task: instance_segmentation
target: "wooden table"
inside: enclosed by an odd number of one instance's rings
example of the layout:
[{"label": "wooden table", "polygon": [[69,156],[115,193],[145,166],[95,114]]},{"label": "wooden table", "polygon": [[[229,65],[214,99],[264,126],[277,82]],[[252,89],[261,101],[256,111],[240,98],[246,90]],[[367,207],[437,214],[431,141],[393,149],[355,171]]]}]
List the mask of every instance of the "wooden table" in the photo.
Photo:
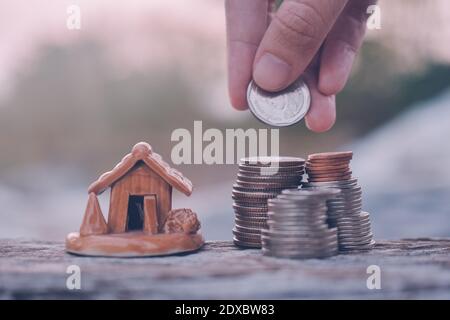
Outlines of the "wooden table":
[{"label": "wooden table", "polygon": [[[0,240],[0,299],[26,298],[31,299],[61,298],[68,299],[136,299],[253,299],[352,298],[361,299],[384,298],[450,298],[450,239],[407,239],[395,241],[378,241],[374,250],[368,253],[345,254],[322,260],[289,260],[264,257],[259,250],[244,250],[236,248],[231,242],[221,241],[207,243],[202,250],[195,254],[165,257],[125,259],[78,257],[64,253],[64,243],[22,240]],[[80,266],[81,273],[81,290],[68,290],[66,286],[67,268],[72,265]],[[366,268],[371,265],[378,265],[381,271],[381,289],[368,290],[366,282],[369,275]]]}]

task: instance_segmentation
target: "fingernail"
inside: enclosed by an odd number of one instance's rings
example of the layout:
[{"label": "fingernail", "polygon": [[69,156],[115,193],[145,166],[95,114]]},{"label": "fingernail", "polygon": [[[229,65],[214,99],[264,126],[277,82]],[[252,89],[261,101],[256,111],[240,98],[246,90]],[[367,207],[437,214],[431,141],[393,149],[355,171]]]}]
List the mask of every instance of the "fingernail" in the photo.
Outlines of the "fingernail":
[{"label": "fingernail", "polygon": [[265,53],[259,60],[256,65],[254,70],[253,77],[256,83],[262,88],[266,90],[273,91],[279,90],[285,88],[289,83],[291,71],[291,66],[287,63],[274,55],[269,53]]}]

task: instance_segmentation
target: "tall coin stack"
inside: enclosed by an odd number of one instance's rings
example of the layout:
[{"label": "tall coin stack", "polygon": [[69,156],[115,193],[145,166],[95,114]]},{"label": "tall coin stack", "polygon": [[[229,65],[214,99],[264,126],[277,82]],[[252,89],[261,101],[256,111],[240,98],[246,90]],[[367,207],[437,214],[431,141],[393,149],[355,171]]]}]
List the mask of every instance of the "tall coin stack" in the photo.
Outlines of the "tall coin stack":
[{"label": "tall coin stack", "polygon": [[332,227],[338,227],[338,232],[339,250],[343,252],[355,250],[371,250],[374,244],[373,235],[371,231],[370,215],[366,212],[362,211],[362,190],[356,178],[352,178],[352,173],[350,170],[350,162],[353,156],[353,152],[334,152],[313,154],[309,155],[306,165],[306,171],[308,175],[308,182],[303,184],[303,188],[321,188],[319,189],[334,188],[339,189],[342,193],[335,199],[328,200],[328,224]]},{"label": "tall coin stack", "polygon": [[262,230],[262,244],[263,254],[276,257],[305,259],[310,258],[323,258],[332,256],[338,254],[338,241],[336,228],[329,228],[327,221],[327,200],[335,198],[341,192],[336,189],[301,189],[297,190],[285,190],[277,198],[268,200],[268,228]]},{"label": "tall coin stack", "polygon": [[234,201],[233,206],[235,214],[235,226],[233,230],[234,242],[237,246],[244,247],[261,248],[261,230],[266,227],[268,206],[267,203],[268,199],[274,198],[285,189],[297,189],[301,183],[304,172],[305,160],[301,158],[287,157],[251,157],[241,159],[236,182],[233,186],[232,197]]}]

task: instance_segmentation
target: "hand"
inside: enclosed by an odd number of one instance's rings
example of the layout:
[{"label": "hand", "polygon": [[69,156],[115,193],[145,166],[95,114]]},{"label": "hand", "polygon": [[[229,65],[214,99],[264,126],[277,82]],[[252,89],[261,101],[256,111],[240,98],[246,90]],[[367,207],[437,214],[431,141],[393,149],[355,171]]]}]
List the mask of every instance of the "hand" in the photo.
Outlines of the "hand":
[{"label": "hand", "polygon": [[247,109],[246,89],[252,77],[260,88],[270,91],[277,91],[285,88],[303,74],[311,92],[312,104],[306,118],[306,126],[313,131],[320,132],[326,131],[332,127],[336,118],[335,95],[343,89],[348,78],[357,52],[362,42],[366,27],[367,7],[377,0],[285,0],[276,13],[271,14],[274,0],[226,0],[227,41],[228,47],[228,71],[229,93],[232,105],[237,109]]}]

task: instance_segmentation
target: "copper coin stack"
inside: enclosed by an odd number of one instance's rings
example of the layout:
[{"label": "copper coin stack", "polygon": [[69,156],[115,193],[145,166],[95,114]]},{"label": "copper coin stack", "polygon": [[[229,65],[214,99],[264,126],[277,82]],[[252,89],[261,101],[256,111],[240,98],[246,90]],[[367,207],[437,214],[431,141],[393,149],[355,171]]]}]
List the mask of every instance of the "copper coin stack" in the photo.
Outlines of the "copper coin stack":
[{"label": "copper coin stack", "polygon": [[339,250],[343,252],[357,250],[370,250],[374,244],[369,213],[362,211],[362,189],[358,184],[358,180],[352,177],[352,173],[350,169],[350,164],[353,154],[350,150],[346,152],[335,152],[310,154],[306,163],[306,171],[308,175],[308,182],[303,184],[303,188],[336,188],[342,191],[336,199],[328,200],[328,223],[330,227],[337,227],[338,231]]},{"label": "copper coin stack", "polygon": [[304,172],[305,160],[301,158],[287,157],[251,157],[241,159],[236,182],[233,186],[232,197],[234,201],[233,206],[235,214],[235,226],[233,230],[233,240],[236,245],[242,247],[261,248],[261,230],[266,227],[268,206],[267,201],[275,197],[285,189],[297,189],[301,183]]}]

